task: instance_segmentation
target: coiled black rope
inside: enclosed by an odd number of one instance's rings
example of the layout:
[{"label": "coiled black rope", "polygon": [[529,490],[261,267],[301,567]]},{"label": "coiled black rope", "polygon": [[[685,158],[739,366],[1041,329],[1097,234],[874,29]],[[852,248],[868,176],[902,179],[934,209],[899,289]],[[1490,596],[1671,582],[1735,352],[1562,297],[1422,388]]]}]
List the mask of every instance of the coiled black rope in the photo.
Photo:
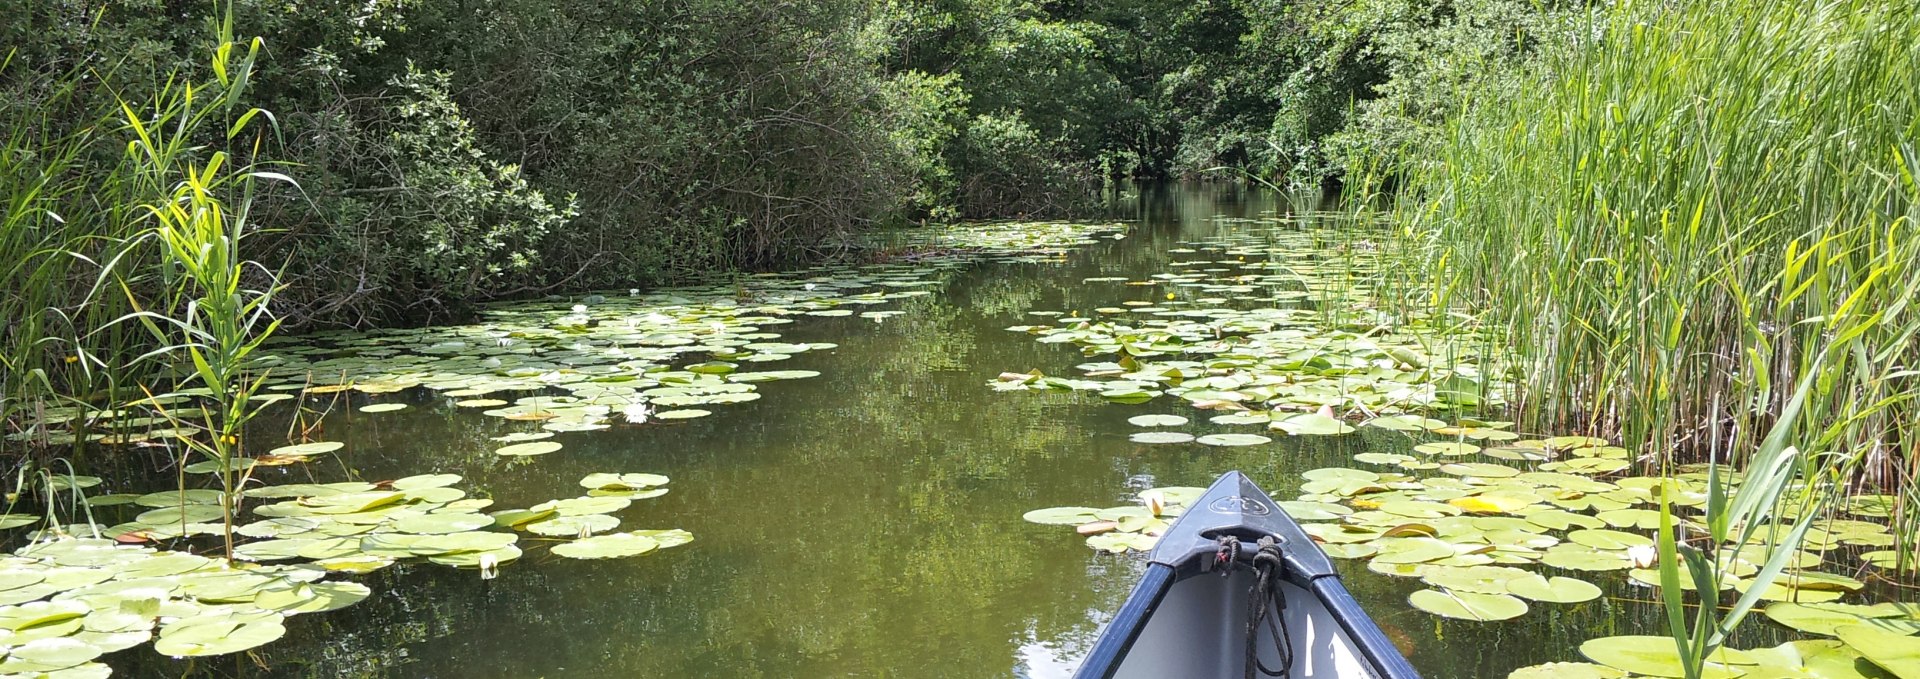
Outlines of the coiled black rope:
[{"label": "coiled black rope", "polygon": [[[1283,589],[1276,580],[1285,567],[1282,552],[1277,540],[1270,536],[1259,538],[1258,549],[1252,559],[1252,566],[1256,573],[1256,583],[1249,598],[1245,670],[1245,679],[1255,679],[1260,676],[1283,678],[1289,677],[1294,660],[1294,653],[1285,619],[1286,600]],[[1263,624],[1275,647],[1281,654],[1278,668],[1270,668],[1259,658],[1258,647],[1260,630]]]},{"label": "coiled black rope", "polygon": [[[1221,536],[1216,539],[1217,546],[1214,567],[1223,577],[1227,577],[1240,567],[1247,566],[1255,570],[1256,580],[1248,598],[1247,625],[1245,633],[1245,679],[1256,679],[1263,677],[1288,678],[1294,661],[1294,653],[1285,619],[1286,602],[1284,590],[1275,579],[1285,571],[1283,553],[1278,540],[1271,536],[1260,537],[1250,565],[1239,563],[1243,548],[1240,539],[1232,536]],[[1258,649],[1262,625],[1281,656],[1278,668],[1270,668],[1259,658]]]}]

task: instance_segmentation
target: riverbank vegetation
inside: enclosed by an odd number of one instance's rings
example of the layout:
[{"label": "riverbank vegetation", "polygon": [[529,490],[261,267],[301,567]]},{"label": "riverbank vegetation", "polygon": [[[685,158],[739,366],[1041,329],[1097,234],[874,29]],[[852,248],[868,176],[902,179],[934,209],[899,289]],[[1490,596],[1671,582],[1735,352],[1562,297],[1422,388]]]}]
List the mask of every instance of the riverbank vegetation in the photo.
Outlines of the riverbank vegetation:
[{"label": "riverbank vegetation", "polygon": [[[236,177],[264,173],[289,180],[230,185],[206,195],[247,218],[248,287],[274,290],[271,314],[290,329],[458,321],[487,301],[582,289],[644,287],[726,271],[793,264],[858,251],[860,232],[885,223],[1092,213],[1099,190],[1115,179],[1255,176],[1313,186],[1385,150],[1435,135],[1452,91],[1530,52],[1548,17],[1527,3],[1391,1],[1325,9],[1254,0],[1040,3],[997,0],[783,3],[708,0],[641,7],[515,0],[476,14],[455,2],[173,3],[163,7],[117,1],[36,3],[1,20],[0,121],[7,139],[0,172],[8,207],[0,254],[8,269],[0,354],[7,359],[0,410],[16,440],[34,437],[19,415],[69,396],[92,402],[144,382],[155,335],[118,319],[135,312],[175,317],[188,311],[156,234],[155,210],[218,153]],[[144,128],[164,132],[172,144],[147,160],[125,152]],[[191,90],[209,115],[175,115]]]},{"label": "riverbank vegetation", "polygon": [[1500,334],[1495,341],[1515,359],[1523,410],[1534,422],[1622,436],[1654,459],[1692,461],[1753,451],[1806,375],[1818,375],[1797,439],[1804,450],[1835,453],[1863,474],[1858,480],[1902,487],[1913,477],[1914,313],[1920,186],[1915,183],[1920,126],[1919,19],[1902,3],[1866,2],[1636,4],[1592,20],[1586,37],[1547,52],[1510,87],[1475,91],[1429,157],[1412,161],[1406,227],[1431,247],[1434,302],[1476,309]]}]

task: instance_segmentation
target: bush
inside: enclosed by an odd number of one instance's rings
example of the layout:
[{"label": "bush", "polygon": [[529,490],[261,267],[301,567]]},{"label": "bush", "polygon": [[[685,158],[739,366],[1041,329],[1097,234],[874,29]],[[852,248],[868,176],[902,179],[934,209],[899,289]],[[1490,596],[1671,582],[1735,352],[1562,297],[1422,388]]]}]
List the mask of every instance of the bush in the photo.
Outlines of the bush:
[{"label": "bush", "polygon": [[1017,115],[980,114],[971,119],[961,136],[952,159],[955,174],[961,178],[956,193],[959,211],[964,214],[1022,216],[1070,214],[1087,209],[1091,192],[1096,180],[1085,166],[1064,158],[1054,144],[1042,138]]}]

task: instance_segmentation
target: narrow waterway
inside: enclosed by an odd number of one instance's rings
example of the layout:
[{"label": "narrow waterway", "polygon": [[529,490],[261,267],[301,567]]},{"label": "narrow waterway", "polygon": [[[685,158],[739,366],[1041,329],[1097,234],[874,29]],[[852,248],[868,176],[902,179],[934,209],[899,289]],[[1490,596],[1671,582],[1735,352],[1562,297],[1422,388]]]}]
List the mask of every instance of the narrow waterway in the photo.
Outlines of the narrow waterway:
[{"label": "narrow waterway", "polygon": [[[1188,188],[1149,191],[1125,212],[1137,221],[1126,237],[1080,248],[1057,262],[971,264],[888,318],[804,318],[782,329],[783,341],[837,343],[779,364],[821,376],[763,385],[762,399],[682,422],[559,434],[565,450],[533,458],[502,458],[488,438],[530,427],[456,407],[448,397],[421,388],[378,398],[412,407],[375,416],[340,408],[325,424],[325,438],[346,443],[338,459],[311,466],[320,481],[450,472],[467,478],[471,493],[508,508],[578,494],[577,479],[594,472],[652,472],[672,477],[669,495],[637,503],[628,515],[634,527],[689,529],[696,542],[637,558],[577,562],[534,549],[493,579],[429,564],[403,564],[365,577],[375,596],[348,609],[290,619],[286,638],[257,650],[259,663],[228,657],[191,665],[139,649],[110,657],[118,676],[230,675],[304,677],[1066,677],[1132,583],[1141,559],[1093,552],[1069,531],[1022,522],[1021,513],[1041,506],[1122,504],[1141,488],[1206,484],[1220,472],[1242,468],[1284,500],[1296,494],[1301,470],[1348,464],[1355,453],[1406,448],[1405,436],[1377,429],[1335,437],[1282,437],[1267,445],[1227,448],[1129,443],[1127,417],[1149,413],[1194,414],[1177,398],[1126,406],[1072,393],[998,393],[988,385],[1004,370],[1069,374],[1086,359],[1068,345],[1044,344],[1005,328],[1033,321],[1030,310],[1083,310],[1119,305],[1146,292],[1084,279],[1144,277],[1167,270],[1181,248],[1226,233],[1301,227],[1273,223],[1289,209],[1274,195]],[[1500,677],[1519,666],[1566,659],[1582,640],[1609,634],[1658,633],[1657,608],[1628,600],[1648,597],[1610,577],[1609,596],[1583,604],[1545,607],[1517,620],[1488,624],[1445,620],[1411,609],[1404,598],[1418,582],[1377,575],[1350,561],[1350,586],[1429,677]],[[1227,430],[1197,417],[1192,433]]]}]

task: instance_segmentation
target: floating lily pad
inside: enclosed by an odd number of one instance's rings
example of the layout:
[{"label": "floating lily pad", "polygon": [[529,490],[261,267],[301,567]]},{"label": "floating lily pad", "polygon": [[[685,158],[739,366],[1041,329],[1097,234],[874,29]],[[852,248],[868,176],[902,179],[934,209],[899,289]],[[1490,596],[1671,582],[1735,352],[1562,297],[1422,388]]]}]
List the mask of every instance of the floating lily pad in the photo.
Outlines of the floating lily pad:
[{"label": "floating lily pad", "polygon": [[495,453],[505,456],[532,456],[548,454],[560,450],[563,446],[559,442],[545,441],[513,444],[497,449]]},{"label": "floating lily pad", "polygon": [[1050,525],[1078,525],[1097,520],[1098,509],[1086,507],[1057,507],[1033,510],[1023,514],[1023,519],[1029,522]]},{"label": "floating lily pad", "polygon": [[1150,431],[1148,432],[1135,432],[1129,436],[1129,441],[1136,443],[1149,444],[1175,444],[1192,442],[1196,439],[1194,435],[1182,432]]},{"label": "floating lily pad", "polygon": [[630,533],[617,533],[608,535],[590,537],[554,546],[552,550],[557,555],[579,559],[593,559],[618,558],[643,554],[659,548],[661,543],[652,537]]},{"label": "floating lily pad", "polygon": [[1606,666],[1588,663],[1553,662],[1520,668],[1509,674],[1506,679],[1620,679],[1627,676],[1625,672]]},{"label": "floating lily pad", "polygon": [[1534,601],[1554,603],[1578,603],[1599,598],[1603,592],[1599,587],[1585,581],[1566,577],[1557,577],[1549,578],[1535,574],[1504,581],[1508,592],[1517,596]]},{"label": "floating lily pad", "polygon": [[[1674,640],[1663,636],[1611,636],[1588,640],[1580,646],[1580,652],[1594,662],[1635,674],[1676,678],[1686,676]],[[1708,658],[1706,677],[1725,679],[1739,676],[1745,672],[1731,666],[1737,664],[1751,664],[1745,654],[1736,650],[1723,648]]]},{"label": "floating lily pad", "polygon": [[1354,428],[1339,419],[1327,415],[1315,413],[1303,413],[1274,419],[1270,425],[1271,429],[1283,431],[1291,435],[1312,435],[1319,436],[1344,434],[1354,432]]},{"label": "floating lily pad", "polygon": [[1262,445],[1273,441],[1269,437],[1251,434],[1212,434],[1198,437],[1196,441],[1202,445],[1229,447]]},{"label": "floating lily pad", "polygon": [[1486,594],[1428,589],[1414,591],[1408,598],[1409,603],[1415,607],[1433,614],[1451,618],[1479,621],[1493,621],[1511,619],[1525,614],[1529,609],[1525,602],[1513,596],[1501,594]]},{"label": "floating lily pad", "polygon": [[1768,605],[1762,610],[1766,617],[1782,625],[1801,631],[1819,635],[1834,636],[1838,627],[1853,625],[1861,625],[1878,628],[1897,634],[1908,635],[1920,633],[1920,620],[1895,606],[1868,606],[1834,603],[1800,603],[1782,602]]},{"label": "floating lily pad", "polygon": [[1891,676],[1879,670],[1865,660],[1859,652],[1836,640],[1801,640],[1784,643],[1775,647],[1745,651],[1756,665],[1740,667],[1749,671],[1748,676],[1770,679],[1802,678],[1819,679],[1887,679]]},{"label": "floating lily pad", "polygon": [[1427,431],[1446,426],[1445,421],[1414,415],[1405,414],[1385,416],[1368,420],[1364,425],[1399,431]]},{"label": "floating lily pad", "polygon": [[163,627],[153,646],[158,653],[174,656],[204,656],[228,654],[254,648],[278,639],[286,633],[279,614],[248,615],[221,613],[182,619]]},{"label": "floating lily pad", "polygon": [[536,534],[557,537],[584,537],[614,529],[619,525],[619,519],[603,514],[585,514],[581,515],[557,516],[552,518],[526,524],[525,529]]},{"label": "floating lily pad", "polygon": [[1156,537],[1149,536],[1138,533],[1117,532],[1091,536],[1085,542],[1089,547],[1101,551],[1116,553],[1126,552],[1130,550],[1145,551],[1151,550],[1157,541]]},{"label": "floating lily pad", "polygon": [[1481,447],[1475,445],[1461,442],[1432,442],[1414,446],[1415,451],[1431,455],[1452,456],[1470,455],[1481,451]]},{"label": "floating lily pad", "polygon": [[480,529],[493,525],[496,521],[491,517],[478,514],[434,513],[402,518],[393,524],[393,530],[405,533],[422,534],[445,534],[458,533]]},{"label": "floating lily pad", "polygon": [[1906,635],[1866,625],[1843,625],[1834,630],[1841,641],[1879,667],[1902,679],[1920,678],[1920,638]]},{"label": "floating lily pad", "polygon": [[5,662],[0,664],[0,670],[17,675],[40,673],[51,673],[88,663],[103,654],[103,649],[71,637],[55,637],[29,641],[10,650]]},{"label": "floating lily pad", "polygon": [[635,473],[616,474],[612,473],[592,473],[580,480],[580,486],[591,489],[628,490],[639,490],[667,484],[671,480],[667,477],[657,474]]},{"label": "floating lily pad", "polygon": [[1142,415],[1129,418],[1128,422],[1136,426],[1145,427],[1166,427],[1183,425],[1188,423],[1188,418],[1180,416],[1156,414],[1157,415]]}]

